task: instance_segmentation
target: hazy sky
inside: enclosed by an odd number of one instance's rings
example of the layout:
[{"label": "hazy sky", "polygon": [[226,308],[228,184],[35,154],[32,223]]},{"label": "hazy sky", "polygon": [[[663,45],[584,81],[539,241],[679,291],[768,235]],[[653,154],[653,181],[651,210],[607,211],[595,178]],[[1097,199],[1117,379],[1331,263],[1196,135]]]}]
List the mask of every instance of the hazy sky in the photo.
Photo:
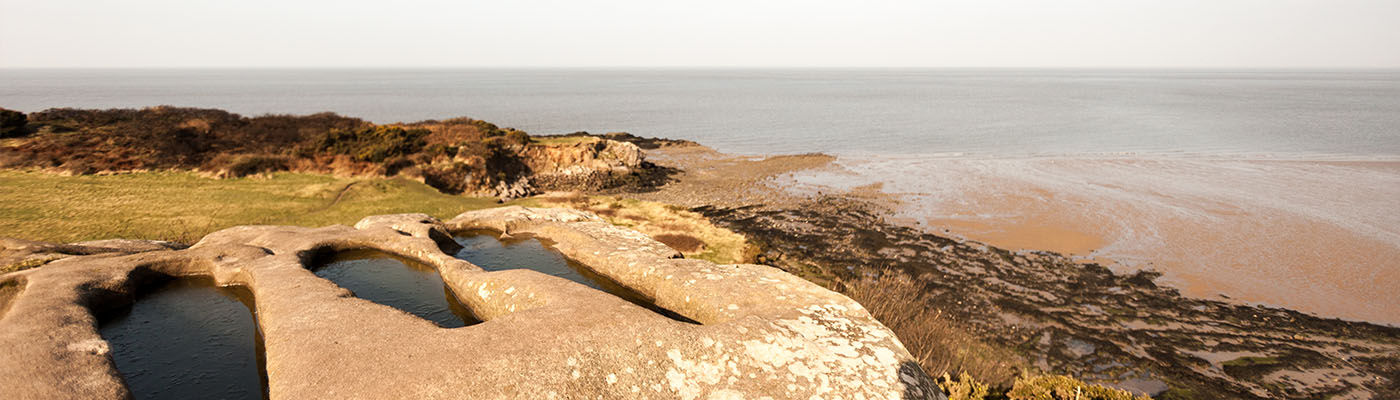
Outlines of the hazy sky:
[{"label": "hazy sky", "polygon": [[984,0],[950,1],[913,0],[817,1],[714,0],[698,1],[622,0],[596,1],[528,0],[455,1],[427,0],[0,0],[0,67],[432,67],[713,66],[742,67],[1262,67],[1267,68],[1400,67],[1400,0]]}]

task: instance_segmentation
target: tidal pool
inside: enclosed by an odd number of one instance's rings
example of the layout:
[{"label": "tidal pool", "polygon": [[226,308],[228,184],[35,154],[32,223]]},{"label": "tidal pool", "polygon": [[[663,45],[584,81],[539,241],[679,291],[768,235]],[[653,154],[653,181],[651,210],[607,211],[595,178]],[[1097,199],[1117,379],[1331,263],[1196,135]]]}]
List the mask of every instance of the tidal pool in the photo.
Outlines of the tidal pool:
[{"label": "tidal pool", "polygon": [[537,239],[530,238],[513,240],[502,242],[493,235],[482,232],[469,232],[454,238],[463,248],[453,256],[467,261],[489,271],[495,271],[511,269],[528,269],[580,283],[599,290],[609,291],[611,282],[570,261],[561,254],[550,249]]},{"label": "tidal pool", "polygon": [[444,328],[455,328],[480,323],[469,310],[461,304],[432,267],[377,251],[369,250],[350,250],[336,253],[329,262],[313,270],[316,275],[330,280],[354,293],[356,297],[393,307],[430,321]]},{"label": "tidal pool", "polygon": [[267,395],[266,373],[264,368],[262,342],[253,314],[251,296],[245,289],[217,287],[208,279],[185,278],[173,280],[138,298],[129,309],[101,318],[99,333],[110,345],[112,358],[135,399],[180,399],[203,398],[236,399],[264,399]]}]

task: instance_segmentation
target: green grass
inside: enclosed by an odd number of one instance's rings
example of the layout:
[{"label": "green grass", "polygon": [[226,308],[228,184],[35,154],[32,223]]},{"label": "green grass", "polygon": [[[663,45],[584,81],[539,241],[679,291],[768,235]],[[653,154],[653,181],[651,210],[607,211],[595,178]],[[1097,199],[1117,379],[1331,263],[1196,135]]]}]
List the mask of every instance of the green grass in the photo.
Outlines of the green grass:
[{"label": "green grass", "polygon": [[191,243],[208,233],[232,226],[257,224],[290,225],[315,227],[337,224],[349,225],[368,215],[420,212],[446,219],[465,211],[497,206],[494,199],[464,197],[445,194],[419,182],[396,178],[350,178],[308,174],[280,173],[269,176],[228,179],[209,179],[187,172],[150,172],[100,176],[65,176],[43,172],[0,170],[0,236],[59,243],[116,238],[170,240]]}]

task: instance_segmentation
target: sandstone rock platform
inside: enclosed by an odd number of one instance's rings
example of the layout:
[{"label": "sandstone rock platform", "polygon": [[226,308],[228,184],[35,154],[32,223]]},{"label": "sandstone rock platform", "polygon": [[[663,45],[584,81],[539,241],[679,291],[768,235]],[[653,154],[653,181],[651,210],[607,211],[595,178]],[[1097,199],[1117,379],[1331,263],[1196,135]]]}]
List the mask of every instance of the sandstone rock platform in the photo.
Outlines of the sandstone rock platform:
[{"label": "sandstone rock platform", "polygon": [[[677,398],[689,399],[934,398],[944,397],[891,332],[854,301],[776,269],[758,265],[722,265],[680,258],[678,253],[638,232],[608,224],[594,215],[574,210],[509,207],[467,212],[443,223],[421,213],[367,217],[352,227],[241,226],[218,231],[185,250],[162,244],[109,246],[98,252],[65,247],[67,255],[42,267],[1,275],[0,315],[0,398],[124,398],[129,394],[98,331],[96,312],[128,306],[155,277],[206,277],[223,286],[244,286],[253,296],[257,324],[263,336],[269,391],[273,399],[352,398]],[[449,330],[402,311],[359,298],[309,270],[319,253],[368,248],[415,260],[436,269],[453,293],[482,323]],[[683,318],[674,319],[578,283],[524,269],[487,271],[442,251],[451,244],[449,233],[480,229],[539,238],[569,258]]]}]

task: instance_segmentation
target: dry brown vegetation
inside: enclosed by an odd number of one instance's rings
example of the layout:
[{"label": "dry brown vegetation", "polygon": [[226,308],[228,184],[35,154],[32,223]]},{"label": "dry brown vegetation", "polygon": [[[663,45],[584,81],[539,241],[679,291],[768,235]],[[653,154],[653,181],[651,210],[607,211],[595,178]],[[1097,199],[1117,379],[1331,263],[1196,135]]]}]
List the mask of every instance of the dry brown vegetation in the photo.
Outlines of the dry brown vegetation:
[{"label": "dry brown vegetation", "polygon": [[303,116],[273,115],[246,117],[220,110],[161,106],[142,109],[83,110],[62,108],[30,113],[25,124],[14,130],[24,137],[9,140],[0,150],[0,167],[37,168],[75,174],[175,169],[200,171],[222,177],[237,177],[281,171],[328,173],[344,176],[391,176],[400,174],[418,179],[446,193],[459,193],[515,179],[529,170],[514,153],[531,139],[523,132],[467,118],[379,126],[359,119],[324,113]]},{"label": "dry brown vegetation", "polygon": [[1013,351],[983,343],[941,312],[928,306],[931,302],[925,284],[901,270],[885,269],[855,280],[838,281],[838,289],[862,305],[874,316],[892,330],[928,374],[938,377],[939,385],[952,400],[1010,399],[1015,400],[1124,400],[1145,399],[1126,391],[1088,384],[1068,376],[1037,374]]},{"label": "dry brown vegetation", "polygon": [[840,280],[837,289],[862,305],[899,337],[924,370],[932,376],[968,374],[977,380],[994,387],[1008,387],[1028,368],[1018,355],[1006,349],[982,343],[939,310],[931,308],[927,287],[917,279],[902,271],[887,269],[853,280]]}]

